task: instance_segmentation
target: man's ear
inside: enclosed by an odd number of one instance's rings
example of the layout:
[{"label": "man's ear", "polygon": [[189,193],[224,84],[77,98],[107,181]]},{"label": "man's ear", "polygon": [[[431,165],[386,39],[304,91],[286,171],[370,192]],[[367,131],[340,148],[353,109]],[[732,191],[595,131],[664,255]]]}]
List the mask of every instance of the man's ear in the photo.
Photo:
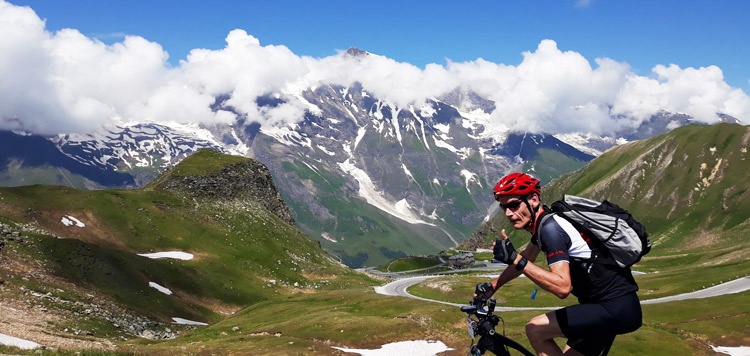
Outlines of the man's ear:
[{"label": "man's ear", "polygon": [[531,204],[532,209],[536,210],[540,205],[541,203],[540,196],[537,194],[532,194],[532,195],[529,200],[530,206]]}]

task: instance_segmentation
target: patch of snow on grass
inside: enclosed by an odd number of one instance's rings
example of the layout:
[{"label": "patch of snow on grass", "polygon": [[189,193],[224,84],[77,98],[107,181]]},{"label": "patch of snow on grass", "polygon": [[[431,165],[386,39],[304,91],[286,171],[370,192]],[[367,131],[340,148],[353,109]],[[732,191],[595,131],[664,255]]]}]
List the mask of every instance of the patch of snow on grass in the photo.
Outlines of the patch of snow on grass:
[{"label": "patch of snow on grass", "polygon": [[746,346],[734,347],[710,346],[713,350],[713,351],[726,354],[733,356],[750,356],[750,347]]},{"label": "patch of snow on grass", "polygon": [[183,260],[189,260],[193,259],[194,255],[189,253],[182,252],[176,251],[170,251],[166,252],[160,252],[154,253],[139,254],[137,255],[153,259],[166,258],[178,259]]},{"label": "patch of snow on grass", "polygon": [[34,342],[18,338],[4,334],[0,334],[0,344],[13,347],[17,347],[24,350],[34,349],[42,346]]},{"label": "patch of snow on grass", "polygon": [[149,287],[150,287],[154,288],[163,293],[167,295],[171,295],[173,294],[172,291],[167,288],[160,285],[154,282],[149,282]]},{"label": "patch of snow on grass", "polygon": [[172,317],[172,319],[176,325],[177,324],[190,325],[204,326],[208,325],[207,323],[199,322],[176,317]]},{"label": "patch of snow on grass", "polygon": [[352,349],[337,347],[332,347],[345,352],[353,353],[357,353],[363,356],[386,356],[399,355],[422,356],[433,356],[445,351],[453,350],[440,341],[428,340],[417,340],[413,341],[409,341],[397,342],[384,345],[379,349]]},{"label": "patch of snow on grass", "polygon": [[76,218],[72,216],[68,215],[61,217],[61,222],[66,226],[72,226],[74,225],[81,228],[85,227],[85,224]]}]

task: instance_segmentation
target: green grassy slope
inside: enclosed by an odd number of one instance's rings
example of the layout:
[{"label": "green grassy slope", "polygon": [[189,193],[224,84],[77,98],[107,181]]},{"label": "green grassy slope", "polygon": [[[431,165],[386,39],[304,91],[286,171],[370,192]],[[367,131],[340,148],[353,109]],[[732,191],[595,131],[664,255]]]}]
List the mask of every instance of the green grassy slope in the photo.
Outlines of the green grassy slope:
[{"label": "green grassy slope", "polygon": [[[30,186],[0,189],[0,217],[9,226],[34,226],[41,229],[27,235],[32,247],[5,254],[3,259],[22,258],[36,259],[56,276],[84,286],[144,315],[168,322],[174,317],[209,322],[221,320],[225,314],[293,290],[303,291],[343,287],[372,282],[332,260],[317,244],[258,204],[244,200],[231,201],[181,197],[157,187],[171,177],[163,176],[160,180],[144,189],[128,190],[86,191],[57,186]],[[242,158],[202,153],[190,157],[168,174],[183,175],[210,175],[221,167],[250,161]],[[151,259],[137,255],[164,251],[179,251],[194,254],[193,260]],[[60,220],[65,216],[72,216],[84,223],[86,227],[66,226]],[[172,290],[173,294],[167,295],[148,286],[151,281]],[[24,276],[5,271],[5,280],[19,280]]]}]

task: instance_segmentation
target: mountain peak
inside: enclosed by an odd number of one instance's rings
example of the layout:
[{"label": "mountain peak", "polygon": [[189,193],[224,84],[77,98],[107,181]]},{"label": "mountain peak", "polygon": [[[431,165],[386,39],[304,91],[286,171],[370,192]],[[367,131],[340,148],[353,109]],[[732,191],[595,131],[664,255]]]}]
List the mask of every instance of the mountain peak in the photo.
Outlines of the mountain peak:
[{"label": "mountain peak", "polygon": [[350,47],[346,52],[346,54],[355,57],[363,57],[369,55],[369,52],[359,49],[355,47]]}]

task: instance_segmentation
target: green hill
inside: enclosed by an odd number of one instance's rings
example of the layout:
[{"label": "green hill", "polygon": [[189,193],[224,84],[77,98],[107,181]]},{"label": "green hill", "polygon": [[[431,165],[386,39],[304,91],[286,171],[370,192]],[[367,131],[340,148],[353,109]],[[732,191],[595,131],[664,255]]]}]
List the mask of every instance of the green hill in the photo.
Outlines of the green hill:
[{"label": "green hill", "polygon": [[[63,314],[76,313],[63,306],[79,303],[100,311],[86,331],[97,336],[116,336],[131,338],[132,334],[161,333],[165,329],[181,327],[170,324],[175,317],[198,322],[215,323],[247,306],[286,295],[372,284],[371,280],[334,261],[316,243],[299,232],[293,225],[287,208],[280,199],[264,166],[245,158],[220,155],[212,151],[200,151],[142,189],[89,191],[57,186],[39,185],[0,189],[0,220],[3,229],[0,273],[3,289],[2,299],[21,298],[22,294],[49,295],[46,309],[60,309]],[[140,255],[159,252],[179,252],[193,255],[188,261],[170,258],[151,259]],[[129,325],[118,330],[104,321],[125,312],[131,315],[129,321],[123,315],[121,322]],[[52,333],[64,334],[68,321],[50,327]],[[152,326],[142,327],[134,321],[146,318]],[[171,294],[159,291],[154,284],[167,289]]]}]

